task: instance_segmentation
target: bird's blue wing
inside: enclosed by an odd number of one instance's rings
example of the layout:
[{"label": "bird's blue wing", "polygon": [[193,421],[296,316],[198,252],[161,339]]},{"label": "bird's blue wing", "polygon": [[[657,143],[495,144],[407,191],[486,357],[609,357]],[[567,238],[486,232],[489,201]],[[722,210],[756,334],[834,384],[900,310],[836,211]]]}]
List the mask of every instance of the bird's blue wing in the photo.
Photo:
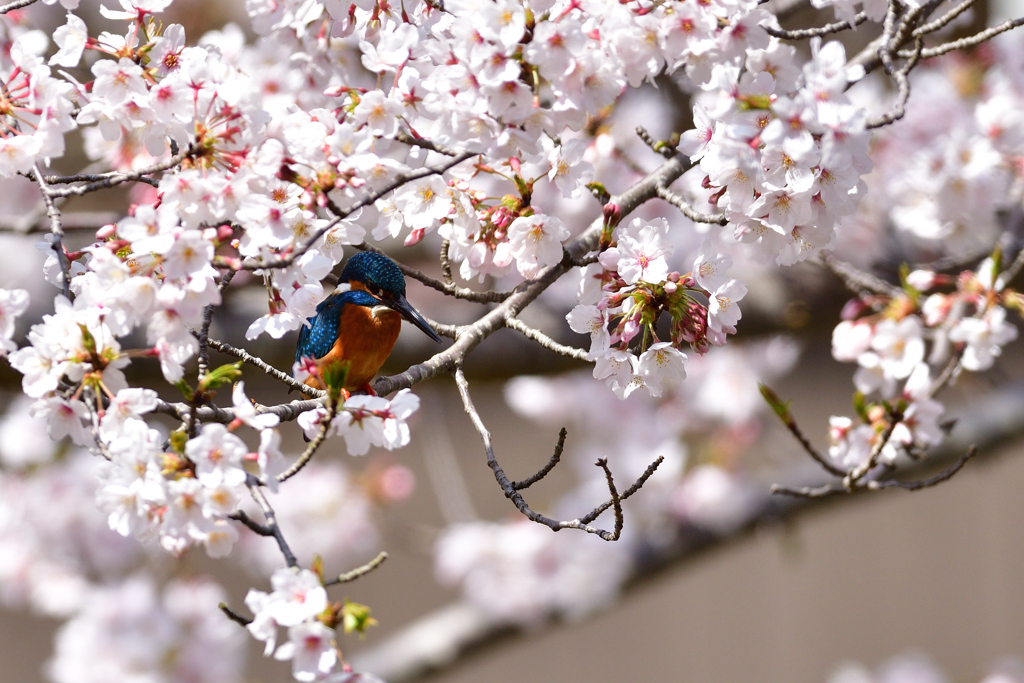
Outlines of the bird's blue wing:
[{"label": "bird's blue wing", "polygon": [[341,314],[346,304],[369,306],[375,306],[380,302],[365,291],[358,290],[333,294],[318,305],[316,315],[308,319],[309,326],[304,325],[300,330],[295,359],[296,363],[305,357],[322,358],[330,351],[338,337]]}]

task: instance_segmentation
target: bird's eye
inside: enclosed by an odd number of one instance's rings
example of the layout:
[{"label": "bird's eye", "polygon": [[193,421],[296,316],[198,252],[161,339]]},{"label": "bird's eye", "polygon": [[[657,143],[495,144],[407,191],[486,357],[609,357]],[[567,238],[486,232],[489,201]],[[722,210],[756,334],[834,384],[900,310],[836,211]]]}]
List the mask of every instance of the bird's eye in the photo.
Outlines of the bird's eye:
[{"label": "bird's eye", "polygon": [[375,297],[379,297],[381,291],[379,287],[373,284],[368,283],[366,286],[368,292]]}]

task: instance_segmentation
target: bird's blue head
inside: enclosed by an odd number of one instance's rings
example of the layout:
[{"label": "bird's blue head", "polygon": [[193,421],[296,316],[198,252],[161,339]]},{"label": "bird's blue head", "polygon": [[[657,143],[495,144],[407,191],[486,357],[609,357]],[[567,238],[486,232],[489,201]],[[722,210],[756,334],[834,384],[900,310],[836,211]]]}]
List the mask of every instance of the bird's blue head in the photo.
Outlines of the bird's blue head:
[{"label": "bird's blue head", "polygon": [[339,278],[340,283],[359,282],[374,296],[380,298],[384,295],[389,295],[393,298],[404,297],[406,292],[406,286],[404,277],[398,266],[386,256],[374,252],[366,251],[357,253],[349,258]]},{"label": "bird's blue head", "polygon": [[370,306],[383,305],[396,311],[437,342],[442,342],[440,338],[418,312],[410,305],[405,296],[406,286],[404,277],[398,266],[389,258],[379,253],[366,251],[357,253],[350,258],[343,269],[339,279],[341,285],[350,285],[353,290],[364,289],[370,295],[365,302],[360,300],[357,304]]}]

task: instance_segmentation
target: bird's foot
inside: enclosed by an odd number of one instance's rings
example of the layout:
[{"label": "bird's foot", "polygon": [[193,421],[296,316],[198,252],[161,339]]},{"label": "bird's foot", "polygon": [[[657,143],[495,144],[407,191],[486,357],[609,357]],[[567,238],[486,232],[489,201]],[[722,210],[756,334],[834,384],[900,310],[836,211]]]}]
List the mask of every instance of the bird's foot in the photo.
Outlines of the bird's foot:
[{"label": "bird's foot", "polygon": [[368,381],[362,388],[365,393],[371,396],[377,396],[376,392]]}]

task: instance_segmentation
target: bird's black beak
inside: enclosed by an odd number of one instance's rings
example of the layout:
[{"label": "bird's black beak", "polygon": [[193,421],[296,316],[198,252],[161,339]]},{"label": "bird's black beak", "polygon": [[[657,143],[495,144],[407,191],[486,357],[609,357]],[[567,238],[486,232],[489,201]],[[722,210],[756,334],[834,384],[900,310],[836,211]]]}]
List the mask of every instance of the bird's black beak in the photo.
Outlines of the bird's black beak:
[{"label": "bird's black beak", "polygon": [[442,340],[430,326],[427,322],[411,305],[403,295],[399,295],[394,298],[384,298],[382,302],[398,312],[410,322],[421,330],[437,343],[441,343]]}]

